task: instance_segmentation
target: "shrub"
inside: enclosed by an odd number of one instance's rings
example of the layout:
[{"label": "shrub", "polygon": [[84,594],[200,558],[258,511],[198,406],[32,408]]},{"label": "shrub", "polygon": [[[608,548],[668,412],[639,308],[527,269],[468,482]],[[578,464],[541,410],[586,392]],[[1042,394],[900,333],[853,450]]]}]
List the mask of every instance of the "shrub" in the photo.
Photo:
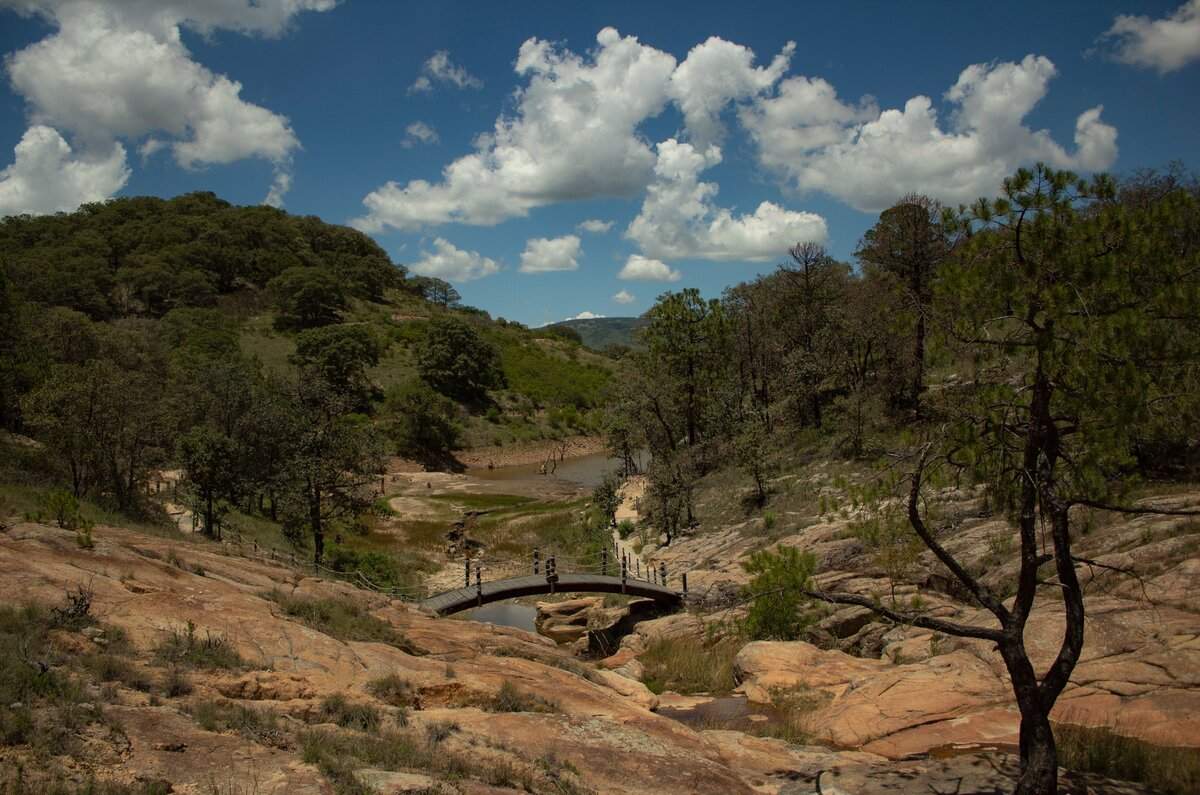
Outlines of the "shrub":
[{"label": "shrub", "polygon": [[343,695],[335,694],[324,699],[321,706],[320,715],[328,722],[333,722],[342,727],[363,731],[374,732],[378,730],[380,725],[380,714],[376,708],[368,704],[357,704],[347,701]]},{"label": "shrub", "polygon": [[650,643],[645,653],[638,658],[645,667],[644,682],[652,692],[659,693],[670,690],[684,694],[696,693],[725,694],[734,688],[734,659],[741,646],[736,639],[728,638],[706,641],[700,638],[682,637],[678,638],[659,638]]},{"label": "shrub", "polygon": [[382,701],[393,706],[406,708],[415,705],[416,696],[409,681],[394,673],[369,681],[366,687],[368,692]]},{"label": "shrub", "polygon": [[1091,727],[1060,723],[1053,726],[1060,765],[1069,770],[1098,774],[1107,777],[1140,782],[1165,795],[1183,795],[1200,792],[1200,752],[1192,748],[1156,746],[1121,733],[1119,725]]},{"label": "shrub", "polygon": [[753,554],[742,566],[753,578],[744,590],[752,600],[745,622],[745,630],[750,637],[755,639],[794,640],[808,623],[800,608],[809,601],[804,592],[808,587],[816,561],[811,554],[803,553],[793,547],[780,547],[777,552],[763,550]]},{"label": "shrub", "polygon": [[546,699],[536,694],[524,692],[519,689],[509,680],[505,680],[496,694],[483,702],[481,706],[489,711],[496,712],[531,712],[556,713],[561,711],[557,703]]},{"label": "shrub", "polygon": [[63,489],[52,489],[43,496],[41,502],[43,508],[61,529],[90,531],[93,524],[82,515],[79,501],[72,493]]},{"label": "shrub", "polygon": [[189,620],[184,630],[175,629],[171,631],[154,652],[160,664],[176,667],[182,666],[207,669],[233,669],[249,667],[229,642],[222,636],[207,632],[203,638],[197,636],[195,624]]},{"label": "shrub", "polygon": [[288,748],[290,744],[275,715],[269,711],[251,708],[228,701],[203,701],[189,706],[188,711],[199,726],[207,731],[214,732],[234,731],[244,737],[261,745],[278,748]]}]

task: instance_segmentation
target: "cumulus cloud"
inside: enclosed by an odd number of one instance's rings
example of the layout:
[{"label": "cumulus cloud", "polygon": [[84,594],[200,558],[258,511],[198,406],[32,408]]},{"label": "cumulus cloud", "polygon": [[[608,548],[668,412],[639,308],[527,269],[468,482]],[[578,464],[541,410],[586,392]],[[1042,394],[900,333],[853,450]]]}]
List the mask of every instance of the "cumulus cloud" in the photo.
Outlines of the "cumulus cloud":
[{"label": "cumulus cloud", "polygon": [[0,171],[0,216],[28,213],[39,214],[74,210],[82,203],[106,199],[124,186],[129,176],[125,148],[118,143],[112,144],[107,155],[85,159],[76,156],[67,142],[55,129],[36,124],[27,130],[15,148],[15,158],[13,164]]},{"label": "cumulus cloud", "polygon": [[581,252],[581,239],[573,234],[552,239],[538,238],[528,240],[521,256],[520,273],[539,273],[559,271],[573,271],[578,269],[578,258]]},{"label": "cumulus cloud", "polygon": [[567,320],[577,320],[596,319],[605,318],[606,316],[602,314],[593,313],[593,312],[585,310],[574,316],[564,319]]},{"label": "cumulus cloud", "polygon": [[637,297],[623,289],[612,296],[612,300],[617,303],[622,305],[629,304],[635,301]]},{"label": "cumulus cloud", "polygon": [[1101,36],[1101,42],[1109,48],[1109,54],[1115,61],[1146,68],[1152,68],[1163,74],[1177,70],[1200,58],[1200,0],[1189,0],[1167,17],[1159,19],[1138,15],[1118,15],[1110,29]]},{"label": "cumulus cloud", "polygon": [[450,58],[448,50],[436,51],[423,65],[421,73],[408,90],[409,93],[427,93],[433,90],[434,83],[450,84],[460,89],[466,88],[479,89],[483,87],[482,81],[472,75],[463,67],[454,63]]},{"label": "cumulus cloud", "polygon": [[780,255],[797,242],[823,242],[827,236],[826,222],[818,214],[788,210],[765,200],[751,214],[734,215],[729,209],[715,207],[714,202],[718,189],[716,183],[699,181],[699,173],[721,162],[721,150],[713,144],[701,153],[691,144],[669,139],[657,145],[658,155],[654,181],[649,187],[640,212],[627,229],[624,236],[638,243],[645,254],[656,259],[699,258],[703,259],[765,261]]},{"label": "cumulus cloud", "polygon": [[878,110],[870,97],[851,105],[840,100],[832,86],[823,80],[797,77],[783,81],[774,94],[762,97],[742,109],[738,117],[756,143],[761,164],[786,177],[801,191],[822,191],[865,211],[881,211],[906,192],[919,191],[949,202],[966,202],[997,191],[1004,177],[1023,164],[1041,160],[1058,167],[1090,171],[1106,169],[1117,159],[1116,129],[1101,120],[1101,107],[1090,108],[1076,119],[1073,154],[1052,139],[1049,131],[1029,129],[1023,119],[1044,96],[1057,68],[1046,57],[1027,55],[1022,61],[969,65],[943,97],[953,108],[945,127],[927,96],[914,96],[900,109]]},{"label": "cumulus cloud", "polygon": [[421,121],[416,121],[406,126],[406,137],[401,142],[401,147],[410,148],[418,144],[432,144],[436,143],[440,140],[437,131],[429,125]]},{"label": "cumulus cloud", "polygon": [[601,234],[606,233],[614,226],[614,221],[605,221],[598,219],[588,219],[577,225],[577,230],[595,234]]},{"label": "cumulus cloud", "polygon": [[183,26],[206,34],[218,28],[271,36],[282,34],[294,16],[304,10],[324,11],[335,6],[334,0],[222,0],[204,4],[165,0],[132,0],[104,2],[81,0],[9,0],[18,11],[40,15],[57,27],[52,35],[6,57],[6,66],[12,87],[28,101],[32,124],[51,127],[70,135],[77,149],[90,158],[95,152],[109,152],[117,139],[137,139],[155,133],[138,147],[143,159],[168,146],[180,166],[191,168],[254,157],[266,159],[276,165],[276,180],[269,195],[279,201],[289,177],[281,178],[300,143],[285,117],[241,98],[242,84],[196,63],[180,38]]},{"label": "cumulus cloud", "polygon": [[290,173],[285,170],[277,170],[270,188],[262,203],[268,206],[279,208],[283,207],[283,197],[290,191],[292,183],[292,178]]},{"label": "cumulus cloud", "polygon": [[725,132],[719,116],[729,103],[753,97],[773,86],[787,69],[796,44],[789,41],[768,67],[753,67],[755,55],[751,49],[714,36],[693,48],[671,76],[670,95],[683,113],[689,140],[700,149],[721,141]]},{"label": "cumulus cloud", "polygon": [[662,111],[668,99],[668,86],[676,63],[673,57],[607,27],[597,35],[598,48],[586,58],[538,39],[528,39],[520,48],[514,69],[529,82],[516,92],[516,115],[499,117],[491,133],[478,137],[475,151],[445,166],[440,182],[413,180],[404,185],[391,181],[364,197],[367,214],[351,223],[361,230],[375,232],[391,229],[412,230],[422,226],[452,222],[487,225],[526,215],[530,209],[559,201],[633,195],[644,188],[651,175],[656,157],[637,132],[638,124]]},{"label": "cumulus cloud", "polygon": [[447,240],[440,237],[434,240],[434,252],[423,252],[422,258],[411,267],[412,272],[422,275],[435,277],[454,282],[465,282],[485,277],[499,272],[500,266],[495,260],[483,256],[477,252],[459,249]]},{"label": "cumulus cloud", "polygon": [[630,256],[618,275],[620,279],[629,280],[672,282],[679,281],[682,277],[681,272],[670,268],[667,264],[659,260],[635,254]]}]

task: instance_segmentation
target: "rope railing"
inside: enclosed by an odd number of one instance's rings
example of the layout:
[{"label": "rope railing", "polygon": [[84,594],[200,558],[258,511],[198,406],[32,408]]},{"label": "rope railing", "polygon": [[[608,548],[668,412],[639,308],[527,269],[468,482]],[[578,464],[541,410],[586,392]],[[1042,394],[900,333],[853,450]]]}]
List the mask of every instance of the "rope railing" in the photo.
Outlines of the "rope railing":
[{"label": "rope railing", "polygon": [[[624,551],[615,542],[593,552],[560,554],[557,550],[533,547],[527,559],[484,555],[466,556],[460,559],[463,575],[462,588],[474,587],[481,590],[482,584],[534,574],[555,579],[561,574],[613,576],[627,582],[641,582],[675,589],[684,599],[688,599],[687,571],[671,573],[663,561],[656,566]],[[346,582],[389,597],[405,601],[420,601],[431,596],[428,588],[421,586],[386,586],[374,582],[359,570],[342,571],[298,557],[294,551],[285,552],[268,546],[261,546],[251,538],[251,550],[239,535],[234,539],[225,539],[220,543],[225,552],[261,561],[311,569],[317,575]]]}]

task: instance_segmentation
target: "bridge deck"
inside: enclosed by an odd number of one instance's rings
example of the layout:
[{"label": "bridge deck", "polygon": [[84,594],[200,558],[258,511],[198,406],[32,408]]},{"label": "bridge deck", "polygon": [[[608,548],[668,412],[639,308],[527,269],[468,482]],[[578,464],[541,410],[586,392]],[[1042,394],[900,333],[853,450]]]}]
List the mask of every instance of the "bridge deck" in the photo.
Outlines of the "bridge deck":
[{"label": "bridge deck", "polygon": [[445,592],[429,598],[421,603],[421,608],[442,616],[448,615],[488,603],[523,596],[554,593],[594,592],[605,593],[624,593],[630,595],[652,598],[664,603],[677,604],[683,601],[680,593],[664,586],[640,580],[628,580],[623,584],[621,577],[589,574],[576,574],[562,573],[552,588],[544,575],[530,575],[482,583],[479,589],[474,585]]}]

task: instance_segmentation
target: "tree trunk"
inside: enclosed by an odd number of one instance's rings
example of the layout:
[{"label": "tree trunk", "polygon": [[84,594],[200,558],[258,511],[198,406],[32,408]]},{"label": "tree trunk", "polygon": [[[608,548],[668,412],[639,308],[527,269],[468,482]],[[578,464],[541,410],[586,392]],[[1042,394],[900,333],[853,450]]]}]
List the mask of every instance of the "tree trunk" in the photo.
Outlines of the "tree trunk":
[{"label": "tree trunk", "polygon": [[919,412],[921,397],[923,390],[923,373],[925,350],[925,342],[926,330],[924,312],[918,307],[917,323],[914,356],[914,370],[911,399],[913,408]]},{"label": "tree trunk", "polygon": [[319,491],[314,490],[310,492],[309,502],[310,522],[314,540],[314,562],[319,565],[322,561],[324,549],[324,540],[321,513],[321,497]]},{"label": "tree trunk", "polygon": [[1020,728],[1020,774],[1013,795],[1057,795],[1057,752],[1052,728],[1044,710],[1039,706],[1031,713],[1027,713],[1022,705],[1022,718]]}]

